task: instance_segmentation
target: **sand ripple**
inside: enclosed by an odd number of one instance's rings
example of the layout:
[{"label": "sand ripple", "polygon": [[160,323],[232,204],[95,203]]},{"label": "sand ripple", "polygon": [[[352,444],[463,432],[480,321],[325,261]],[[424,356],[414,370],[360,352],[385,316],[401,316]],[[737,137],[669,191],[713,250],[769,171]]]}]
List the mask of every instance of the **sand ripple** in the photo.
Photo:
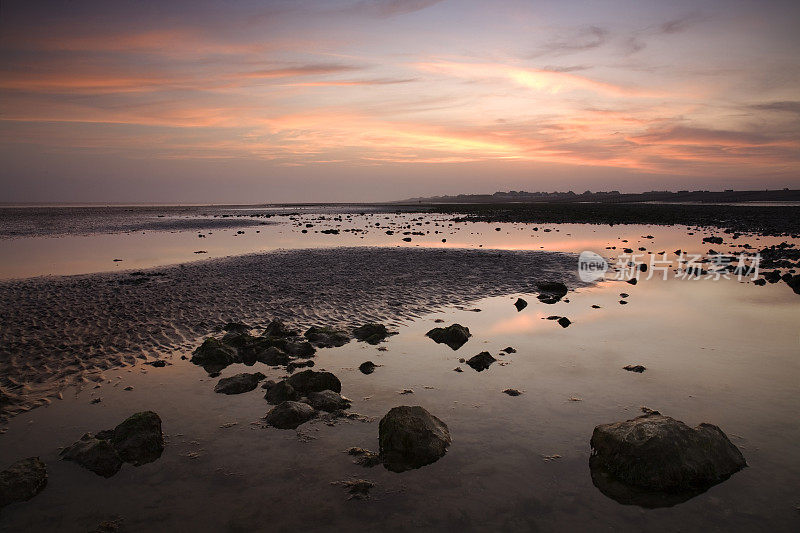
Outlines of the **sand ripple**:
[{"label": "sand ripple", "polygon": [[535,282],[545,280],[561,281],[572,287],[578,285],[574,255],[546,252],[364,248],[342,248],[329,250],[295,250],[211,260],[135,273],[117,273],[7,281],[0,284],[0,421],[47,402],[66,386],[100,380],[104,370],[132,365],[147,359],[167,357],[193,349],[198,340],[226,321],[243,321],[257,328],[275,317],[302,327],[318,324],[349,326],[374,321],[397,325],[443,306],[462,305],[480,298],[517,292],[535,292]]}]

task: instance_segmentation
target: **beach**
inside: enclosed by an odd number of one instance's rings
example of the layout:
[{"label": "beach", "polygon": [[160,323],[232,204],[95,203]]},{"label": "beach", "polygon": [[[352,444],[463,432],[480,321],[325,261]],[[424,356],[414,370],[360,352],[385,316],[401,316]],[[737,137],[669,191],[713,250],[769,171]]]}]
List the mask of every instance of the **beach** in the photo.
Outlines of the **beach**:
[{"label": "beach", "polygon": [[[32,500],[4,507],[0,516],[0,530],[86,531],[108,522],[130,530],[167,531],[188,527],[208,531],[293,530],[475,530],[544,531],[583,530],[596,520],[615,528],[666,531],[707,528],[793,530],[797,520],[795,485],[800,476],[794,445],[800,434],[785,416],[798,409],[796,338],[799,298],[785,281],[755,283],[763,275],[679,279],[675,260],[664,277],[639,270],[638,284],[620,277],[614,257],[628,247],[648,257],[661,252],[719,250],[748,253],[792,238],[751,232],[737,237],[713,227],[456,221],[443,214],[395,212],[287,213],[270,216],[268,225],[221,228],[198,225],[189,230],[148,228],[141,238],[185,248],[188,260],[172,265],[153,264],[113,228],[61,239],[116,240],[118,248],[100,251],[95,262],[80,263],[65,254],[47,276],[12,276],[0,282],[3,321],[0,357],[3,416],[0,455],[3,465],[34,454],[48,466],[47,486]],[[656,410],[694,426],[704,421],[718,425],[745,456],[748,466],[721,483],[681,498],[627,501],[590,467],[592,429],[597,425],[640,416],[644,409]],[[348,449],[378,450],[378,423],[392,407],[418,404],[447,424],[452,440],[445,455],[431,464],[397,473],[380,465],[365,467]],[[63,450],[85,434],[107,430],[135,412],[159,413],[165,444],[156,460],[137,466],[126,464],[107,479],[63,457]],[[295,366],[264,360],[237,360],[214,368],[195,358],[205,338],[222,339],[245,327],[244,338],[262,339],[276,318],[301,335],[314,325],[342,332],[342,342],[316,342],[313,354],[289,358]],[[336,375],[350,407],[338,414],[321,411],[294,429],[280,429],[268,423],[270,384],[309,370]],[[603,279],[583,281],[578,274],[578,253],[590,249],[608,259],[610,270]],[[457,349],[430,339],[430,329],[453,324],[467,326],[471,336]],[[263,375],[256,388],[237,394],[215,393],[221,381],[244,372]],[[357,340],[353,328],[370,323],[384,324],[391,334],[374,344]],[[198,260],[191,247],[214,244],[218,257]],[[50,235],[7,238],[6,246],[27,238],[45,247]],[[485,368],[470,359],[485,352],[492,358]],[[720,235],[722,246],[703,241]],[[642,372],[622,368],[641,364]]]}]

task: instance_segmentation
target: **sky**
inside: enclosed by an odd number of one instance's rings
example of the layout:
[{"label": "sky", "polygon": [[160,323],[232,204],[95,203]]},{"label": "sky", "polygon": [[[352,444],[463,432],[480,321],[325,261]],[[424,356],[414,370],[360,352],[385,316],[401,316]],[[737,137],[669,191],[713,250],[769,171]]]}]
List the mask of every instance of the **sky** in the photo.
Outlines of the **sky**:
[{"label": "sky", "polygon": [[715,0],[472,1],[468,0],[188,1],[69,1],[3,0],[0,4],[0,202],[150,202],[223,203],[381,201],[440,194],[489,193],[500,190],[557,191],[800,188],[800,1]]}]

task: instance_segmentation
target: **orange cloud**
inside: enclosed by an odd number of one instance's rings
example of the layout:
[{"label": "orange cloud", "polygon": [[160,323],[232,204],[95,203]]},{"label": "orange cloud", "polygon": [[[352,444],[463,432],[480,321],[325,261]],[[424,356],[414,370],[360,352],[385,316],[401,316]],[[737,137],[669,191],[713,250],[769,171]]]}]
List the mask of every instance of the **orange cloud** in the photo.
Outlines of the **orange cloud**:
[{"label": "orange cloud", "polygon": [[417,62],[413,66],[421,70],[470,80],[503,79],[522,87],[549,94],[555,94],[572,91],[586,91],[614,96],[628,96],[651,97],[660,96],[656,93],[612,84],[598,81],[566,72],[561,72],[530,68],[517,67],[498,63],[473,63],[445,61]]}]

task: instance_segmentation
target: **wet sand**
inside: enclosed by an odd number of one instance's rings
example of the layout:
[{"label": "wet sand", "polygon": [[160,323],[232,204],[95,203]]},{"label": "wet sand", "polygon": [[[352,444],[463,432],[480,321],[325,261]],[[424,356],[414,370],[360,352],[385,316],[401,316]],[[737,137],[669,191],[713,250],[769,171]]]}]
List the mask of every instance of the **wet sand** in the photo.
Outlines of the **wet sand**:
[{"label": "wet sand", "polygon": [[[597,529],[664,531],[796,531],[800,461],[795,451],[800,432],[791,414],[800,410],[797,295],[783,281],[757,286],[750,280],[643,280],[636,285],[610,279],[588,286],[577,281],[575,253],[588,248],[611,258],[623,249],[707,251],[707,235],[724,235],[719,250],[734,253],[779,243],[784,237],[741,236],[681,227],[549,225],[535,232],[526,224],[445,221],[440,215],[280,216],[264,233],[217,232],[203,240],[230,254],[246,237],[252,246],[311,245],[329,248],[274,251],[135,271],[1,281],[0,387],[11,395],[0,432],[0,466],[36,454],[48,465],[49,485],[32,500],[2,509],[0,531],[88,531],[104,520],[120,520],[125,531],[361,530],[366,531],[593,531]],[[398,333],[376,347],[355,340],[341,347],[317,350],[314,368],[337,375],[358,419],[314,419],[293,431],[267,427],[263,419],[269,408],[261,388],[231,397],[213,392],[218,379],[244,372],[260,372],[277,381],[288,373],[284,367],[231,365],[216,379],[186,359],[206,335],[219,335],[225,321],[242,321],[259,328],[276,316],[301,329],[311,325],[353,326],[368,321],[383,321]],[[592,484],[589,439],[595,425],[633,418],[645,405],[693,426],[704,421],[721,426],[750,465],[723,482],[680,504],[653,509],[619,503]],[[448,424],[454,443],[440,461],[402,474],[356,465],[345,450],[352,446],[377,450],[378,420],[396,405],[421,405]],[[159,460],[139,467],[128,465],[108,480],[59,458],[59,450],[84,434],[110,428],[132,413],[150,408],[160,414],[168,442]],[[473,337],[456,351],[425,336],[430,328],[456,322],[470,327]],[[552,306],[536,300],[536,281],[562,281],[575,290]],[[357,479],[376,483],[366,500],[354,500],[338,482]],[[479,373],[459,360],[488,351],[498,360]],[[369,376],[357,369],[367,359],[379,365]],[[167,242],[181,242],[181,234],[152,233]],[[567,316],[572,324],[563,329],[551,316]],[[622,370],[633,363],[647,367],[642,374]],[[143,363],[163,358],[168,365],[158,369]],[[513,304],[519,296],[529,302],[520,312]],[[510,387],[522,392],[514,398],[502,392]],[[416,231],[408,243],[404,231]]]},{"label": "wet sand", "polygon": [[224,322],[241,321],[255,327],[264,326],[272,318],[280,318],[305,327],[313,325],[350,326],[372,321],[396,324],[444,306],[463,304],[488,296],[534,290],[536,281],[562,281],[573,287],[580,284],[575,271],[576,256],[562,253],[368,248],[339,248],[328,250],[298,250],[203,261],[155,270],[0,282],[2,326],[0,336],[0,385],[6,398],[0,416],[4,418],[47,402],[64,387],[82,381],[103,381],[102,371],[152,359],[168,357],[192,348],[202,336],[212,334]]}]

